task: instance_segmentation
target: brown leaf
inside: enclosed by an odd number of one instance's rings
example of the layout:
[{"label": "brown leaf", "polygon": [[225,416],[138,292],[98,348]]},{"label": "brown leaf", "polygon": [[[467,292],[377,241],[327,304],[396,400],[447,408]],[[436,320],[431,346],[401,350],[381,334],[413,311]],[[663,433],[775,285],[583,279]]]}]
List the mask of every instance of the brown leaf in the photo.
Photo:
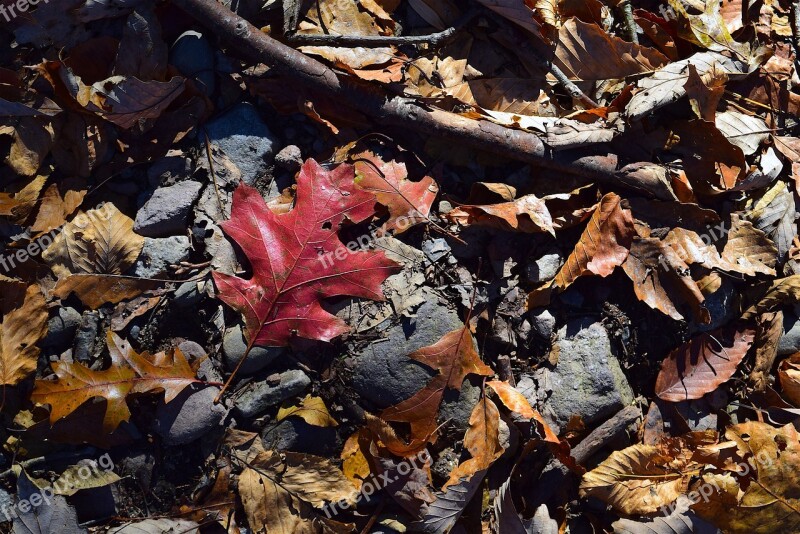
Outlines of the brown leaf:
[{"label": "brown leaf", "polygon": [[563,290],[579,277],[588,274],[594,274],[605,277],[611,274],[615,268],[623,263],[628,255],[634,233],[633,221],[630,210],[621,207],[622,198],[613,193],[607,193],[601,200],[575,248],[555,277],[554,285]]},{"label": "brown leaf", "polygon": [[507,231],[516,231],[528,233],[547,232],[555,236],[552,219],[544,200],[530,194],[510,202],[486,205],[463,205],[455,208],[445,215],[449,220],[462,226],[478,225],[501,229]]},{"label": "brown leaf", "polygon": [[57,380],[37,380],[31,396],[32,402],[51,405],[50,420],[52,424],[65,417],[93,398],[103,398],[106,402],[103,429],[106,433],[111,433],[124,421],[128,421],[131,415],[126,400],[128,395],[134,393],[149,393],[155,391],[165,391],[165,402],[170,402],[184,389],[191,384],[198,382],[192,369],[178,348],[168,353],[162,352],[152,356],[146,353],[138,354],[132,350],[129,344],[109,331],[108,344],[112,365],[108,369],[96,371],[77,363],[57,362],[52,365],[57,376]]},{"label": "brown leaf", "polygon": [[287,400],[280,408],[276,417],[277,422],[292,416],[296,416],[301,418],[311,425],[323,427],[336,426],[339,424],[331,417],[323,400],[319,397],[315,397],[309,394],[297,405]]},{"label": "brown leaf", "polygon": [[790,303],[794,303],[800,301],[800,275],[792,275],[787,277],[774,280],[758,301],[746,310],[742,317],[743,320],[748,320],[762,313],[774,310],[783,304]]},{"label": "brown leaf", "polygon": [[727,241],[721,255],[722,269],[732,271],[747,275],[754,276],[758,273],[775,276],[775,268],[778,258],[778,250],[764,232],[753,227],[752,223],[742,218],[737,214],[732,214],[732,227],[727,236]]},{"label": "brown leaf", "polygon": [[800,406],[800,353],[795,353],[782,361],[778,370],[778,376],[781,386],[783,396],[796,406]]},{"label": "brown leaf", "polygon": [[596,468],[584,475],[580,487],[580,495],[595,497],[611,505],[614,510],[626,514],[649,514],[657,512],[663,506],[668,505],[687,492],[695,470],[700,466],[691,459],[691,451],[686,450],[688,444],[681,438],[668,437],[656,445],[637,444],[620,451],[616,451]]},{"label": "brown leaf", "polygon": [[0,215],[10,217],[12,221],[20,223],[24,221],[33,209],[39,197],[40,192],[47,180],[47,176],[39,176],[29,182],[16,192],[10,193],[0,192]]},{"label": "brown leaf", "polygon": [[471,456],[468,460],[461,462],[451,473],[449,479],[441,489],[446,490],[448,486],[456,484],[463,478],[468,478],[474,476],[476,472],[488,469],[495,460],[503,453],[504,449],[500,444],[499,437],[499,412],[495,404],[484,394],[480,401],[475,405],[469,420],[469,425],[464,438],[464,446]]},{"label": "brown leaf", "polygon": [[409,357],[430,367],[438,372],[425,387],[409,398],[383,411],[380,416],[387,421],[405,422],[410,424],[412,440],[418,442],[425,442],[435,433],[437,426],[437,415],[446,389],[454,389],[460,391],[463,382],[467,375],[472,374],[491,376],[493,372],[489,367],[482,363],[475,349],[473,339],[468,326],[447,333],[431,346],[420,349],[409,355]]},{"label": "brown leaf", "polygon": [[144,238],[133,232],[133,220],[123,214],[111,203],[107,203],[100,208],[91,210],[75,217],[70,223],[66,225],[50,247],[43,253],[43,258],[51,267],[54,273],[61,279],[73,274],[121,274],[134,263],[140,253],[144,243]]},{"label": "brown leaf", "polygon": [[569,78],[588,81],[622,78],[635,74],[651,72],[667,64],[669,60],[657,50],[631,43],[613,35],[608,34],[595,24],[588,24],[576,19],[570,19],[560,28],[555,53],[555,61]]},{"label": "brown leaf", "polygon": [[83,303],[91,309],[97,309],[105,303],[117,304],[122,301],[133,298],[148,290],[156,288],[160,283],[145,279],[114,275],[90,274],[73,274],[59,280],[52,292],[53,295],[61,299],[67,298],[73,291]]},{"label": "brown leaf", "polygon": [[755,331],[747,327],[734,325],[710,332],[702,333],[694,337],[687,343],[671,352],[663,362],[655,386],[655,391],[658,397],[664,400],[675,402],[700,398],[731,378],[753,342]]},{"label": "brown leaf", "polygon": [[326,503],[343,501],[352,504],[356,496],[355,489],[339,469],[335,467],[329,459],[292,452],[267,451],[258,453],[246,466],[239,478],[239,492],[249,524],[257,532],[267,532],[271,534],[346,534],[352,532],[352,526],[327,519],[315,510]]},{"label": "brown leaf", "polygon": [[725,91],[725,84],[729,78],[724,71],[718,71],[712,68],[705,80],[700,76],[695,66],[689,63],[688,68],[689,75],[684,88],[689,99],[693,110],[698,117],[703,120],[713,122],[715,118],[717,107]]},{"label": "brown leaf", "polygon": [[[0,384],[4,386],[17,384],[31,373],[36,370],[38,358],[40,351],[36,344],[47,332],[47,324],[48,316],[44,298],[37,284],[32,284],[22,293],[18,287],[14,292],[21,302],[10,302],[3,299],[3,320],[0,326]],[[3,292],[8,296],[7,290],[3,287]]]},{"label": "brown leaf", "polygon": [[406,165],[398,161],[384,161],[370,150],[352,156],[356,175],[355,182],[361,189],[373,193],[379,203],[387,207],[389,211],[389,219],[386,224],[386,228],[399,234],[417,224],[429,222],[430,209],[439,189],[432,177],[428,176],[417,182],[409,181]]},{"label": "brown leaf", "polygon": [[53,145],[54,135],[53,127],[49,122],[36,117],[21,117],[13,131],[13,141],[7,161],[10,167],[18,174],[24,176],[35,176],[41,167],[44,160]]},{"label": "brown leaf", "polygon": [[40,203],[37,213],[31,228],[32,232],[48,232],[63,225],[66,219],[74,213],[77,208],[81,205],[86,194],[86,189],[78,189],[64,188],[62,183],[50,185],[41,196]]},{"label": "brown leaf", "polygon": [[755,351],[755,359],[752,371],[749,376],[749,381],[756,391],[765,391],[769,383],[769,379],[773,365],[777,356],[779,340],[783,333],[783,311],[779,311],[765,313],[758,317],[756,323],[756,334],[754,343]]}]

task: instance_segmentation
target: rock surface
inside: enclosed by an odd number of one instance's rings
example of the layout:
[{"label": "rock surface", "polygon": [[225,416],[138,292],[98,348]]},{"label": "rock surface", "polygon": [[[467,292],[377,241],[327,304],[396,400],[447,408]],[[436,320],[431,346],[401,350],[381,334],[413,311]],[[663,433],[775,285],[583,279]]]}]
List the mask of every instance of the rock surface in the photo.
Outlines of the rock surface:
[{"label": "rock surface", "polygon": [[610,416],[633,401],[633,392],[613,352],[609,336],[602,324],[590,318],[572,320],[559,329],[553,347],[557,354],[558,362],[554,369],[539,368],[533,376],[526,376],[518,384],[520,390],[533,404],[538,405],[542,415],[558,428],[563,428],[572,415],[580,415],[586,425],[592,425]]},{"label": "rock surface", "polygon": [[302,370],[290,370],[262,381],[250,384],[237,396],[234,402],[234,408],[237,414],[243,417],[248,418],[259,416],[269,408],[301,393],[312,383],[310,379]]},{"label": "rock surface", "polygon": [[266,172],[268,165],[272,163],[279,141],[261,118],[257,110],[252,104],[240,103],[206,125],[205,129],[211,143],[220,148],[240,170],[245,183],[252,184]]},{"label": "rock surface", "polygon": [[218,388],[206,387],[199,390],[188,388],[184,389],[175,399],[168,403],[159,405],[156,411],[155,431],[164,438],[165,443],[169,446],[181,445],[193,442],[218,427],[227,414],[225,407],[221,404],[214,404],[214,400],[219,392]]},{"label": "rock surface", "polygon": [[[236,325],[228,329],[223,338],[223,344],[222,349],[226,368],[232,371],[238,364],[246,352],[247,345],[241,325]],[[286,349],[279,347],[264,347],[254,346],[247,355],[247,359],[242,365],[239,370],[242,375],[253,374],[269,366],[275,359],[284,354]]]},{"label": "rock surface", "polygon": [[321,427],[308,424],[302,419],[298,417],[290,417],[280,422],[267,426],[261,434],[262,441],[266,449],[285,450],[323,456],[334,455],[341,451],[342,441],[337,432],[335,427]]},{"label": "rock surface", "polygon": [[198,197],[202,186],[199,182],[188,180],[171,186],[158,188],[147,202],[141,207],[137,213],[134,225],[134,232],[147,237],[163,237],[186,232],[187,221],[193,204]]},{"label": "rock surface", "polygon": [[148,278],[155,278],[168,272],[171,266],[187,259],[189,255],[190,245],[189,237],[184,236],[173,236],[165,238],[145,238],[143,249],[133,267],[133,276]]},{"label": "rock surface", "polygon": [[48,324],[48,333],[42,343],[43,347],[59,347],[68,344],[73,338],[77,329],[81,322],[81,314],[73,308],[69,307],[62,307],[58,309],[57,314],[49,319]]}]

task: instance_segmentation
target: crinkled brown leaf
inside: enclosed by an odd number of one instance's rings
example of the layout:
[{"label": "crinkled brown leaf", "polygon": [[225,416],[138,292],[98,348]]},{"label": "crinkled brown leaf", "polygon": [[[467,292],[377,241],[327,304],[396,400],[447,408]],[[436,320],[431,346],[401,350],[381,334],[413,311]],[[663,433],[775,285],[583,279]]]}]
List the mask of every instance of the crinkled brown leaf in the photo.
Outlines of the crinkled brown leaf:
[{"label": "crinkled brown leaf", "polygon": [[655,386],[655,391],[658,397],[664,400],[675,402],[700,398],[731,378],[753,342],[755,334],[753,329],[743,326],[732,325],[710,332],[702,333],[694,337],[690,341],[671,352],[663,362]]},{"label": "crinkled brown leaf", "polygon": [[[48,315],[44,298],[37,284],[31,284],[24,292],[17,289],[13,291],[16,302],[10,302],[5,298],[2,303],[3,311],[2,324],[0,324],[0,385],[4,386],[17,384],[31,373],[36,370],[38,358],[40,351],[36,344],[42,339],[47,332]],[[7,297],[11,293],[4,288]]]}]

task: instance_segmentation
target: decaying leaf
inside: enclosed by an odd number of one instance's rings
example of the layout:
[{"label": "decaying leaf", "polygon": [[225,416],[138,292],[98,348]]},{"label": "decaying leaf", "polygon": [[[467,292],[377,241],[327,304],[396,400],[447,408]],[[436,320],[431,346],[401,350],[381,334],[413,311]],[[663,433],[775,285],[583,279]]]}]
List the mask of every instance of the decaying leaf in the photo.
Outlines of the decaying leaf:
[{"label": "decaying leaf", "polygon": [[787,400],[796,406],[800,406],[800,353],[795,353],[781,362],[778,371],[778,375],[783,395]]},{"label": "decaying leaf", "polygon": [[384,161],[372,152],[367,151],[353,156],[352,157],[356,174],[356,183],[362,189],[375,195],[376,199],[389,210],[389,219],[386,224],[386,228],[400,234],[412,226],[429,221],[430,208],[438,192],[438,185],[429,175],[416,183],[408,179],[408,173],[404,163],[396,161]]},{"label": "decaying leaf", "polygon": [[37,284],[33,284],[21,291],[17,288],[13,291],[4,290],[6,294],[2,302],[3,314],[0,330],[0,384],[4,386],[15,385],[36,370],[38,358],[40,351],[37,344],[47,332],[47,324],[48,316],[43,295]]},{"label": "decaying leaf", "polygon": [[754,340],[755,331],[749,328],[735,325],[695,336],[687,343],[671,352],[662,363],[660,372],[656,380],[655,391],[660,399],[676,402],[692,399],[697,399],[714,390],[733,376],[739,364],[747,353]]},{"label": "decaying leaf", "polygon": [[542,232],[547,232],[555,236],[552,218],[544,200],[530,194],[509,202],[486,205],[460,205],[446,214],[448,219],[462,226],[478,225],[491,227],[509,231],[517,231],[529,233]]},{"label": "decaying leaf", "polygon": [[462,479],[472,477],[479,471],[486,471],[496,459],[502,454],[504,450],[499,441],[499,412],[495,404],[485,394],[475,406],[469,420],[469,426],[464,438],[464,446],[472,457],[462,462],[451,472],[449,479],[441,489],[446,490],[448,486],[456,484]]},{"label": "decaying leaf", "polygon": [[258,454],[248,462],[239,479],[239,490],[248,520],[256,532],[273,534],[307,534],[348,533],[352,526],[326,518],[318,509],[326,504],[343,502],[351,504],[355,501],[356,490],[339,469],[327,459],[311,455],[288,452],[266,451]]}]

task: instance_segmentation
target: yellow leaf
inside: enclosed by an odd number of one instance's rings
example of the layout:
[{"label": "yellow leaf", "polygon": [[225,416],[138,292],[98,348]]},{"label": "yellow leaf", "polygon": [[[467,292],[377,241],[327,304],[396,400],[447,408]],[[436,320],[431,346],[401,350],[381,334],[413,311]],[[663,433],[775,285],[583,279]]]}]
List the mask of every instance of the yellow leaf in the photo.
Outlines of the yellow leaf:
[{"label": "yellow leaf", "polygon": [[296,416],[300,417],[310,424],[316,426],[326,427],[331,426],[337,426],[338,424],[330,415],[322,399],[318,397],[307,395],[301,402],[299,406],[295,405],[288,401],[283,404],[278,413],[277,417],[277,421],[281,421],[291,416]]},{"label": "yellow leaf", "polygon": [[[7,296],[4,295],[3,308],[6,308],[0,328],[0,385],[15,385],[35,370],[40,350],[35,344],[47,333],[47,326],[48,314],[46,310],[45,301],[38,286],[34,284],[28,287],[24,294],[24,299],[21,303],[5,302]],[[18,287],[16,292],[20,298],[20,292]]]}]

